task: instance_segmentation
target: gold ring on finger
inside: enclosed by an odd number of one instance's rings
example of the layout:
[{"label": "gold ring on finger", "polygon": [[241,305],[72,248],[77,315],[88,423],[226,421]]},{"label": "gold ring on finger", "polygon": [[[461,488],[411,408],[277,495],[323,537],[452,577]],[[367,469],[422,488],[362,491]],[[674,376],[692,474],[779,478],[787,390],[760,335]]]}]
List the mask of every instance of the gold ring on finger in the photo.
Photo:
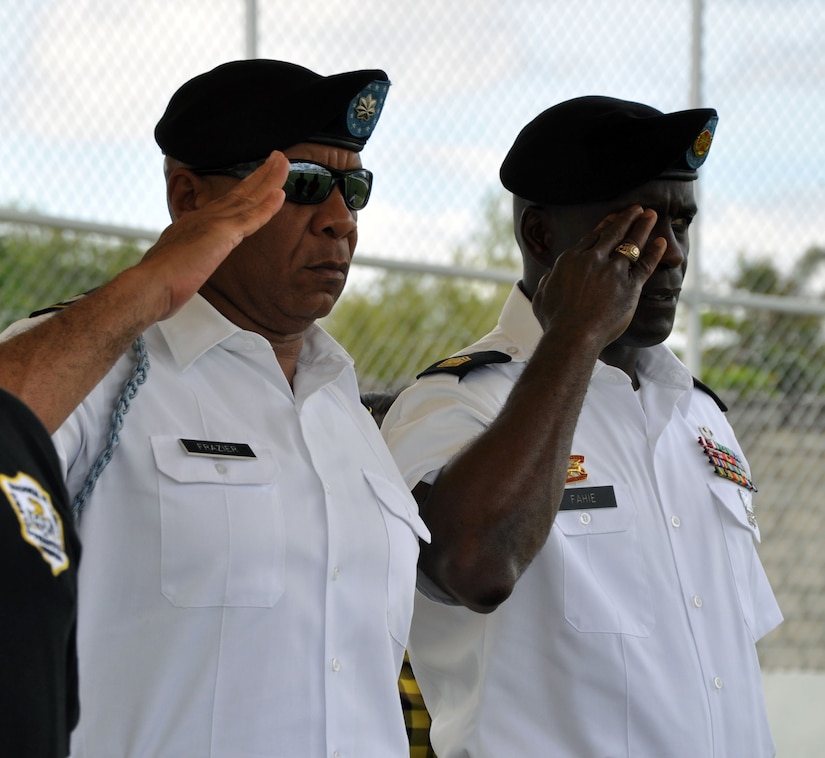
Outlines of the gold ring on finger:
[{"label": "gold ring on finger", "polygon": [[630,241],[623,241],[615,248],[615,252],[625,256],[633,263],[634,263],[640,258],[641,252],[640,248],[634,243]]}]

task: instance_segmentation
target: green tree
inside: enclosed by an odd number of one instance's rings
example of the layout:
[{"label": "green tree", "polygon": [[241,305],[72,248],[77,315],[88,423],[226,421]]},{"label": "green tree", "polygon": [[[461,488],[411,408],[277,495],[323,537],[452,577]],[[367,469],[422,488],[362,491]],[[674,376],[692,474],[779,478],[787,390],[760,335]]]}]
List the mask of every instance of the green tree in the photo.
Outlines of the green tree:
[{"label": "green tree", "polygon": [[124,268],[137,262],[143,251],[135,245],[84,235],[78,235],[57,231],[23,228],[9,228],[0,238],[0,328],[35,311],[100,285]]},{"label": "green tree", "polygon": [[[825,363],[825,344],[820,316],[785,312],[763,308],[747,307],[735,310],[707,313],[703,318],[703,328],[723,336],[717,345],[705,351],[702,362],[708,367],[704,373],[709,382],[722,389],[731,389],[743,394],[758,392],[780,393],[794,398],[806,393],[821,393],[825,387],[822,368]],[[747,260],[740,256],[732,284],[736,290],[762,295],[793,297],[821,297],[822,293],[815,290],[816,274],[825,259],[825,247],[812,247],[804,253],[786,273],[780,270],[770,258]]]}]

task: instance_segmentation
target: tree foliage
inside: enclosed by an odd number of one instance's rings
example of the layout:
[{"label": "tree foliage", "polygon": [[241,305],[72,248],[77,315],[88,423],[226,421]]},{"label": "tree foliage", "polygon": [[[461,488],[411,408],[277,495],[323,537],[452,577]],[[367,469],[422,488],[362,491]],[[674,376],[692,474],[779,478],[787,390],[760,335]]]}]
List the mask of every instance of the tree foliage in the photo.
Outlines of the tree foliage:
[{"label": "tree foliage", "polygon": [[[756,307],[743,307],[732,311],[719,311],[705,314],[702,325],[706,331],[712,330],[721,337],[714,346],[706,350],[703,356],[708,381],[721,388],[733,389],[743,394],[758,392],[780,393],[794,398],[807,393],[822,393],[825,388],[825,346],[821,317],[815,314],[795,313]],[[825,258],[825,247],[812,247],[803,254],[787,272],[779,268],[772,258],[745,259],[740,256],[732,283],[733,288],[741,292],[799,298],[821,298],[823,293],[816,289],[816,275]]]},{"label": "tree foliage", "polygon": [[100,285],[124,268],[137,262],[143,252],[135,245],[119,243],[86,235],[76,235],[59,231],[24,228],[9,228],[0,237],[0,328],[35,311]]}]

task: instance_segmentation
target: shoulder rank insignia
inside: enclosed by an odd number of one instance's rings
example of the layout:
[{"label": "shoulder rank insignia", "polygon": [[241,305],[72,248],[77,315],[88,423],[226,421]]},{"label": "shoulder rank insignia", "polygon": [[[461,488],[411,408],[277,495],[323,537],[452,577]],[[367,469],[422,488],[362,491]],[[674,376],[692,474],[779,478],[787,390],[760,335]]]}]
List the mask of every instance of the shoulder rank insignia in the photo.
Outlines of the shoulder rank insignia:
[{"label": "shoulder rank insignia", "polygon": [[19,519],[22,538],[37,549],[50,567],[53,575],[57,576],[69,566],[69,560],[66,554],[62,521],[53,504],[50,496],[36,480],[27,474],[21,472],[14,478],[0,474],[0,488],[5,494]]},{"label": "shoulder rank insignia", "polygon": [[499,351],[482,351],[473,353],[454,356],[437,362],[418,374],[415,378],[441,373],[448,373],[458,376],[459,381],[471,371],[476,368],[495,363],[506,363],[512,360],[511,356]]},{"label": "shoulder rank insignia", "polygon": [[706,385],[694,377],[693,380],[694,387],[705,393],[712,398],[721,411],[725,414],[728,410],[727,405]]},{"label": "shoulder rank insignia", "polygon": [[567,473],[566,484],[574,483],[586,480],[588,478],[588,474],[584,467],[584,461],[585,459],[583,455],[570,455]]},{"label": "shoulder rank insignia", "polygon": [[757,491],[757,488],[750,478],[741,461],[734,451],[718,443],[713,439],[712,434],[707,427],[700,427],[700,434],[698,441],[713,468],[716,475],[728,479],[745,488],[752,491]]}]

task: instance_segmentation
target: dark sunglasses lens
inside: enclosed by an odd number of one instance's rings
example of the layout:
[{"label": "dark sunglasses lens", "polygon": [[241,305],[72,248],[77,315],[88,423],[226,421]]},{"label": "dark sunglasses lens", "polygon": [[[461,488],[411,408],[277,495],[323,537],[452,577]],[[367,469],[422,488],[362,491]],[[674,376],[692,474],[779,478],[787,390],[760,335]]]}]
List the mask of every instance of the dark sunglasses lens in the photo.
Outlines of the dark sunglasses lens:
[{"label": "dark sunglasses lens", "polygon": [[284,188],[286,197],[293,202],[311,204],[323,202],[330,193],[334,180],[330,172],[320,166],[314,166],[303,168],[294,168],[290,170]]},{"label": "dark sunglasses lens", "polygon": [[305,204],[316,204],[324,202],[329,196],[336,182],[340,183],[346,205],[353,210],[359,210],[365,207],[369,198],[372,184],[372,173],[365,169],[357,169],[347,172],[333,172],[324,166],[307,162],[294,162],[284,186],[287,199],[293,202]]},{"label": "dark sunglasses lens", "polygon": [[345,181],[345,199],[347,206],[354,210],[360,210],[366,205],[370,195],[372,178],[370,173],[364,170],[360,170],[347,175]]}]

